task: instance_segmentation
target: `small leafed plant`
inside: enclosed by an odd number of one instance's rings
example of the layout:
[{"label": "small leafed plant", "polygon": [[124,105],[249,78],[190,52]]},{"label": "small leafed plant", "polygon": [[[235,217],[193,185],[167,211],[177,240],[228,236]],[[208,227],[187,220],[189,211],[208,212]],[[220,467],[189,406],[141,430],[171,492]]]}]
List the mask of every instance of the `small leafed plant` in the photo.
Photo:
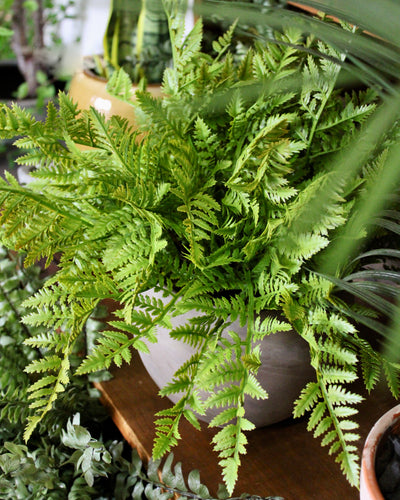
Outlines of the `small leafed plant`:
[{"label": "small leafed plant", "polygon": [[[29,419],[24,436],[27,440],[70,381],[71,373],[70,354],[91,312],[102,299],[111,298],[122,304],[116,320],[100,335],[95,349],[81,364],[75,373],[85,374],[131,361],[132,349],[147,351],[146,342],[157,342],[157,326],[170,326],[170,316],[197,309],[199,315],[169,335],[195,346],[196,352],[161,392],[163,396],[183,392],[180,402],[157,416],[154,456],[159,459],[179,441],[179,422],[184,418],[199,429],[198,415],[213,407],[227,406],[209,424],[219,429],[213,441],[229,493],[233,492],[242,455],[246,450],[246,432],[254,428],[244,412],[244,399],[268,397],[256,379],[261,357],[255,342],[279,330],[292,330],[310,345],[310,361],[316,376],[303,390],[295,404],[294,416],[310,415],[308,427],[336,457],[350,484],[357,485],[359,468],[355,442],[358,438],[354,416],[362,397],[346,387],[356,379],[360,365],[366,388],[371,391],[383,371],[393,394],[398,395],[397,367],[369,345],[340,311],[346,306],[334,295],[334,285],[313,271],[344,225],[354,214],[354,203],[371,175],[379,173],[385,159],[385,150],[377,148],[357,175],[336,181],[329,167],[335,153],[344,154],[377,104],[373,91],[347,92],[337,87],[342,55],[326,45],[293,29],[277,35],[280,45],[257,43],[239,60],[228,52],[234,26],[214,44],[215,58],[201,52],[201,21],[185,38],[180,17],[170,18],[174,65],[164,73],[162,98],[155,99],[145,91],[137,91],[133,102],[131,82],[123,71],[114,74],[109,85],[111,92],[132,103],[132,111],[140,114],[146,136],[139,141],[126,121],[117,116],[108,121],[94,109],[81,113],[65,94],[59,94],[58,109],[50,102],[46,121],[40,123],[20,107],[0,107],[0,137],[19,137],[16,146],[33,150],[18,161],[39,166],[34,174],[36,181],[23,188],[10,176],[0,183],[2,238],[6,245],[27,253],[27,264],[61,253],[59,270],[25,305],[33,310],[23,321],[42,330],[25,343],[43,349],[43,358],[33,361],[26,370],[41,376],[31,389],[32,406],[37,411]],[[312,210],[315,193],[329,186],[324,212]],[[140,293],[154,287],[171,297],[165,304]],[[248,330],[244,340],[228,327],[237,318]],[[258,312],[267,310],[281,313],[282,319],[259,319]],[[208,391],[210,397],[200,398],[200,390]]]}]

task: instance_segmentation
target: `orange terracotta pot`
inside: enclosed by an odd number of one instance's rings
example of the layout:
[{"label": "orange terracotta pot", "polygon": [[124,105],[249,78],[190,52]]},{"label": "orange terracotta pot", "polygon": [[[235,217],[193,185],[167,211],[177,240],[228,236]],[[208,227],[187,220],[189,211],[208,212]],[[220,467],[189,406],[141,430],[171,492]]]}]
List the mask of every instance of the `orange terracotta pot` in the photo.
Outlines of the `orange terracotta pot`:
[{"label": "orange terracotta pot", "polygon": [[[107,80],[98,76],[89,70],[85,69],[76,73],[73,78],[70,85],[69,95],[81,110],[86,110],[92,107],[103,114],[108,119],[115,115],[128,119],[132,126],[136,125],[134,108],[130,105],[117,98],[110,95],[106,90]],[[158,97],[162,94],[160,85],[148,85],[147,89],[153,96]],[[135,84],[132,89],[135,90]]]},{"label": "orange terracotta pot", "polygon": [[375,469],[376,458],[379,445],[392,428],[400,427],[400,405],[397,405],[382,416],[375,424],[368,435],[363,449],[360,482],[360,500],[385,500],[379,487]]}]

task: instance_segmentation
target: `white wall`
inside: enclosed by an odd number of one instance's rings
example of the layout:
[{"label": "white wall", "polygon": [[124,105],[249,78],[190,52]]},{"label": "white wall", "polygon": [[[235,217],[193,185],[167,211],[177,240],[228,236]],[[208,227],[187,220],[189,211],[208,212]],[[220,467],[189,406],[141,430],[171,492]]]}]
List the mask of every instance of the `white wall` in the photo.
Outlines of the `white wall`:
[{"label": "white wall", "polygon": [[[80,68],[83,56],[93,54],[101,54],[103,51],[103,37],[108,21],[110,0],[75,0],[75,4],[67,13],[73,17],[70,19],[64,19],[61,23],[58,30],[58,34],[62,40],[62,45],[53,55],[54,60],[61,59],[57,66],[59,74],[71,75]],[[57,3],[64,4],[63,0],[57,0]]]}]

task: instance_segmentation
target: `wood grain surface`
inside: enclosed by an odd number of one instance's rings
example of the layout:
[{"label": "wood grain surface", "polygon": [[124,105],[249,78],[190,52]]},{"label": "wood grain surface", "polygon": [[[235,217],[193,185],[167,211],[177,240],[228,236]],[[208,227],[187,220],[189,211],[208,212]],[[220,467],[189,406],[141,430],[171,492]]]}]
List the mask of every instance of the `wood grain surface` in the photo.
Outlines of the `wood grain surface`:
[{"label": "wood grain surface", "polygon": [[[306,428],[306,420],[302,419],[291,420],[253,431],[248,434],[248,453],[243,457],[239,480],[234,495],[245,493],[262,496],[279,495],[288,500],[355,500],[359,498],[358,490],[349,486],[335,461]],[[144,461],[150,457],[154,435],[153,417],[156,412],[169,406],[169,401],[158,396],[158,389],[147,373],[139,357],[135,355],[131,364],[115,370],[113,379],[96,385],[102,393],[102,401],[108,407],[114,421],[130,445],[136,448]],[[217,457],[209,444],[214,433],[204,424],[202,431],[197,431],[184,421],[181,430],[182,440],[180,445],[174,449],[175,461],[181,461],[184,473],[196,468],[200,471],[202,482],[207,485],[211,493],[215,494],[221,481],[220,470]],[[360,425],[359,431],[362,438],[359,443],[360,451],[370,428],[379,416],[396,403],[386,391],[377,388],[359,407],[358,421]]]}]

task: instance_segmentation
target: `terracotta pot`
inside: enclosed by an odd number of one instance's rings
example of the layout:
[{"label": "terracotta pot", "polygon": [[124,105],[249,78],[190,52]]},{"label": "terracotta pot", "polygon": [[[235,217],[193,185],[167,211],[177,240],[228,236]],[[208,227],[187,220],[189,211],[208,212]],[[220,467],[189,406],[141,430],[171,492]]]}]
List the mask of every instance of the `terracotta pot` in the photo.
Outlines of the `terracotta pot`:
[{"label": "terracotta pot", "polygon": [[374,425],[368,435],[364,447],[362,457],[360,481],[360,500],[385,500],[379,487],[375,469],[377,453],[380,445],[393,427],[400,424],[400,405],[397,405],[382,416]]},{"label": "terracotta pot", "polygon": [[[107,79],[98,76],[88,69],[83,69],[75,74],[71,81],[69,95],[81,110],[86,110],[92,107],[103,114],[108,120],[112,115],[117,115],[128,119],[134,127],[136,123],[135,116],[133,107],[119,99],[112,96],[106,91]],[[161,96],[161,89],[160,85],[148,85],[147,90],[154,96]],[[135,85],[132,90],[135,90]]]},{"label": "terracotta pot", "polygon": [[[308,345],[299,335],[291,331],[276,333],[265,337],[261,343],[262,363],[257,375],[257,379],[269,395],[268,399],[262,400],[248,399],[245,404],[246,416],[256,427],[263,427],[284,420],[292,415],[293,405],[306,383],[315,377],[315,373],[310,364],[309,349]],[[150,354],[140,353],[140,357],[149,374],[160,389],[171,381],[176,370],[191,357],[195,350],[189,345],[171,338],[167,329],[159,327],[157,332],[159,341],[155,344],[147,344],[150,350]],[[173,328],[183,325],[191,318],[200,315],[197,311],[170,318]],[[229,328],[244,338],[246,334],[246,327],[240,327],[239,322],[234,322]],[[206,415],[198,417],[209,422],[221,409],[210,409]],[[166,301],[162,293],[147,292],[154,297]],[[175,395],[170,398],[175,404],[179,399],[179,395]]]}]

